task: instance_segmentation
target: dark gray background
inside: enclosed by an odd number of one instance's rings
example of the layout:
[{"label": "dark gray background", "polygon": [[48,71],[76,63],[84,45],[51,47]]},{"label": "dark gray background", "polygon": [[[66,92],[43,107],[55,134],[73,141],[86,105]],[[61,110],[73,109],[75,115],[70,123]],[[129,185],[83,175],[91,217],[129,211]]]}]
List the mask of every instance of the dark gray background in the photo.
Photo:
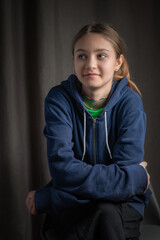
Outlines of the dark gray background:
[{"label": "dark gray background", "polygon": [[160,77],[159,72],[160,66],[159,61],[160,49],[160,33],[159,2],[146,0],[86,0],[77,1],[75,0],[39,0],[35,1],[15,0],[5,0],[0,2],[0,122],[0,183],[1,187],[0,202],[0,239],[4,240],[8,239],[21,240],[39,240],[39,232],[42,216],[31,217],[26,208],[25,203],[25,199],[29,190],[38,188],[46,184],[49,179],[46,152],[46,144],[43,136],[44,118],[44,99],[50,88],[68,77],[73,70],[71,51],[71,40],[74,34],[85,24],[96,22],[101,22],[108,23],[115,27],[125,41],[127,46],[126,52],[131,72],[131,79],[137,84],[141,91],[143,96],[144,108],[147,115],[147,130],[145,148],[145,159],[149,164],[148,168],[151,176],[151,180],[158,200],[160,204],[160,191],[159,187],[160,177],[160,162],[159,158],[160,142],[160,109],[159,105]]}]

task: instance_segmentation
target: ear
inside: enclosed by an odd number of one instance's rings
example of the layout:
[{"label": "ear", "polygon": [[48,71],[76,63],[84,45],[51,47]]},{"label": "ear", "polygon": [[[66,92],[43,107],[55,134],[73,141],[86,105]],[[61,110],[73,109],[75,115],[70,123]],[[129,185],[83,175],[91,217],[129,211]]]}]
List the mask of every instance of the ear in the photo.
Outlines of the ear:
[{"label": "ear", "polygon": [[122,53],[118,59],[116,59],[115,71],[117,72],[120,68],[124,60],[124,55],[123,57]]}]

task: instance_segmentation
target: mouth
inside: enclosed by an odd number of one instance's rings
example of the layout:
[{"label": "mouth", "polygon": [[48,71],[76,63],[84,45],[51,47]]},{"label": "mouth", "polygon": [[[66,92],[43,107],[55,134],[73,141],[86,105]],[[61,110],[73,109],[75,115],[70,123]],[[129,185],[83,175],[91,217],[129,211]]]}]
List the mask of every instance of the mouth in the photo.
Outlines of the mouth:
[{"label": "mouth", "polygon": [[89,73],[82,75],[85,77],[93,77],[100,76],[100,74],[94,73]]}]

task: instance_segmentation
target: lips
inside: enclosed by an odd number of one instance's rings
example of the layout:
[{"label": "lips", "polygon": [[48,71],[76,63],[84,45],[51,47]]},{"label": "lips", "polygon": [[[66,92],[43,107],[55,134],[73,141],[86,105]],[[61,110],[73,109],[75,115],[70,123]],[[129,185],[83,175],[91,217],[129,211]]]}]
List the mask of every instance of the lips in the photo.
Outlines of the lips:
[{"label": "lips", "polygon": [[82,76],[87,77],[91,77],[100,76],[100,74],[94,73],[89,73],[85,74]]}]

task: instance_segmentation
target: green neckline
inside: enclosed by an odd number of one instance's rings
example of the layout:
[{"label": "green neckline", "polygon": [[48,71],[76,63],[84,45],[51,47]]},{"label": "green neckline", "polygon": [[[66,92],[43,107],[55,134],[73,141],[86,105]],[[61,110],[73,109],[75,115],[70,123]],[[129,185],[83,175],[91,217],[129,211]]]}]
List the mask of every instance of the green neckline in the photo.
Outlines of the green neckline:
[{"label": "green neckline", "polygon": [[102,108],[97,110],[93,110],[89,109],[86,105],[85,107],[89,112],[94,119],[99,116],[101,112],[102,112],[104,108]]}]

